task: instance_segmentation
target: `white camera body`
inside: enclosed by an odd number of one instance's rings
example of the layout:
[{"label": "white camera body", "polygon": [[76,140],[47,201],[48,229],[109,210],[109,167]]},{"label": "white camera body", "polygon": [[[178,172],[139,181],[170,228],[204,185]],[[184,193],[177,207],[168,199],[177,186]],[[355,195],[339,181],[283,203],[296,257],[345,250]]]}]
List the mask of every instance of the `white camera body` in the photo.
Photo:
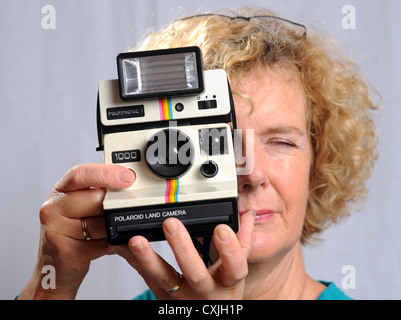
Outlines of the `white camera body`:
[{"label": "white camera body", "polygon": [[237,180],[232,131],[228,123],[233,121],[233,102],[225,70],[206,70],[204,74],[204,91],[200,94],[127,101],[120,99],[118,80],[106,80],[99,83],[98,108],[99,150],[104,150],[104,161],[108,164],[118,164],[133,170],[136,175],[136,182],[126,189],[108,189],[103,203],[108,239],[111,244],[126,243],[133,235],[144,235],[149,241],[164,240],[161,224],[168,217],[175,217],[181,220],[193,238],[212,235],[215,227],[223,222],[238,231]]}]

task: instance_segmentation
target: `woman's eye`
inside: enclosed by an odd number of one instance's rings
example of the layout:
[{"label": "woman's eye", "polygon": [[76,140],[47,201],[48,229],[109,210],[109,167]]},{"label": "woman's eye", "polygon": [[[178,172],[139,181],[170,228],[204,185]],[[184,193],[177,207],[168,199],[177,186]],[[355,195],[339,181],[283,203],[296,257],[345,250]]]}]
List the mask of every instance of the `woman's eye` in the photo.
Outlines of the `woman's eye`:
[{"label": "woman's eye", "polygon": [[296,145],[292,142],[288,140],[284,139],[270,139],[265,143],[272,145],[284,147],[296,147]]}]

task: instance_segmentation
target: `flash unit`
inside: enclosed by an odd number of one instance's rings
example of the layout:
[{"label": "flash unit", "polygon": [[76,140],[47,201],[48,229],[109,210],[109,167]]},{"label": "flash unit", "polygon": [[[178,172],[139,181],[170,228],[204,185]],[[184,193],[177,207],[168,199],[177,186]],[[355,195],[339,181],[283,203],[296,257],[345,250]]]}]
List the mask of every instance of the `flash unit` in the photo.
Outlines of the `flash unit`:
[{"label": "flash unit", "polygon": [[201,57],[201,50],[197,47],[180,48],[170,49],[122,53],[117,56],[118,73],[120,90],[120,95],[123,100],[144,99],[149,98],[197,94],[204,92],[203,69]]}]

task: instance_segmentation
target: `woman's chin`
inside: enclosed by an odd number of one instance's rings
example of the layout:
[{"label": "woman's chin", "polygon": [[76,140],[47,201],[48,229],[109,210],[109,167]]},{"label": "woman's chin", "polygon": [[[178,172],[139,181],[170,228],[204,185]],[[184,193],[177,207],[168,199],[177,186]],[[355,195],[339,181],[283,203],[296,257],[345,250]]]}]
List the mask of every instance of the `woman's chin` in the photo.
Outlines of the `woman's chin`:
[{"label": "woman's chin", "polygon": [[291,241],[278,241],[279,237],[261,232],[254,231],[253,235],[252,248],[248,258],[248,263],[253,264],[266,262],[276,260],[274,259],[280,256],[281,258],[284,255],[294,247],[296,242]]}]

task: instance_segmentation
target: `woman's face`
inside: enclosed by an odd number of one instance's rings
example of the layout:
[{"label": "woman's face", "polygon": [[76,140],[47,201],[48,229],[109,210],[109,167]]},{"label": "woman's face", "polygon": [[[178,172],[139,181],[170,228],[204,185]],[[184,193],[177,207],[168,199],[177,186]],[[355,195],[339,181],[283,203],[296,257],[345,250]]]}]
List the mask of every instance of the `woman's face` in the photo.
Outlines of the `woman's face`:
[{"label": "woman's face", "polygon": [[253,129],[254,141],[254,162],[252,172],[246,175],[238,175],[239,205],[240,215],[252,209],[257,212],[253,234],[252,250],[248,262],[253,263],[265,261],[285,254],[299,242],[305,216],[308,195],[309,175],[312,157],[312,151],[307,131],[305,95],[300,84],[294,76],[284,70],[274,70],[267,68],[257,71],[235,83],[231,84],[233,91],[249,97],[254,102],[254,112],[250,115],[251,104],[244,98],[234,93],[234,98],[238,129],[242,129],[244,142],[246,129]]}]

